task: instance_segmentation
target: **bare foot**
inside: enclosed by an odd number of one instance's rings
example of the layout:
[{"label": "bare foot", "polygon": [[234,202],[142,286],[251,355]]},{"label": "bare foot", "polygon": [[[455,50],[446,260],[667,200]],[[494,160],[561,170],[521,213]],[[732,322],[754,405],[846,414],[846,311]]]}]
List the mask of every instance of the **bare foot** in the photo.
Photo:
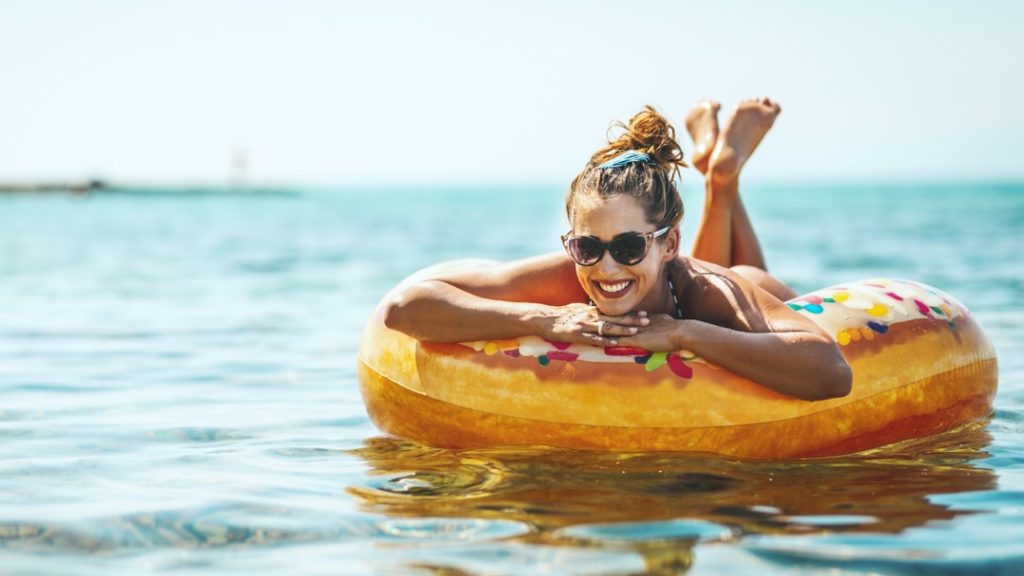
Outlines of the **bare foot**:
[{"label": "bare foot", "polygon": [[720,108],[720,102],[704,99],[697,103],[688,113],[685,121],[686,127],[695,145],[692,160],[694,165],[702,174],[706,174],[710,158],[718,138],[719,130],[717,115]]},{"label": "bare foot", "polygon": [[712,176],[716,181],[725,181],[737,178],[741,169],[773,124],[781,109],[779,105],[767,98],[742,101],[738,105],[726,123],[724,130],[713,151],[709,163]]}]

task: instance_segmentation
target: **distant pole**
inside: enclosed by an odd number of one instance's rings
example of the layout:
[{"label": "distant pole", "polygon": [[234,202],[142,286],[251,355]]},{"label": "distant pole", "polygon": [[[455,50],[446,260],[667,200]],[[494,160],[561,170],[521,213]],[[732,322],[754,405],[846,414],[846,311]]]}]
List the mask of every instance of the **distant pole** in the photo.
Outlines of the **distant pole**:
[{"label": "distant pole", "polygon": [[248,150],[244,147],[238,146],[233,150],[231,160],[231,168],[230,185],[232,190],[239,191],[243,191],[247,190],[248,182],[248,171],[249,167]]}]

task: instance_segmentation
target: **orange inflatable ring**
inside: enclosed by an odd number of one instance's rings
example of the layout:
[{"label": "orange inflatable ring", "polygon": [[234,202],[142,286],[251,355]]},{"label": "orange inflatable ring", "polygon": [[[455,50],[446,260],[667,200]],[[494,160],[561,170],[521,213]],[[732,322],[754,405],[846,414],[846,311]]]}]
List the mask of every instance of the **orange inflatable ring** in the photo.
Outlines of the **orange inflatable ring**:
[{"label": "orange inflatable ring", "polygon": [[[685,350],[668,354],[625,348],[599,348],[546,341],[537,337],[454,344],[424,343],[383,326],[383,301],[364,332],[358,356],[358,374],[369,417],[384,431],[435,447],[462,448],[538,445],[576,449],[703,452],[762,459],[840,455],[943,431],[988,416],[997,385],[997,362],[993,346],[967,309],[950,295],[914,281],[883,279],[855,282],[814,291],[786,303],[834,335],[853,371],[852,392],[846,397],[812,402],[787,397],[704,361]],[[444,271],[487,265],[476,260],[440,264],[417,273],[394,289]]]}]

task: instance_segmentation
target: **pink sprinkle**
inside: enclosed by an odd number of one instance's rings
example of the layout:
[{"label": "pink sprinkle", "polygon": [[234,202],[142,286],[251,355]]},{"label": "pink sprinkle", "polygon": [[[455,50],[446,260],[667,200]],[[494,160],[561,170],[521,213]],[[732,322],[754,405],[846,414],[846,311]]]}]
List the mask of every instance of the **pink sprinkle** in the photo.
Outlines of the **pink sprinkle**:
[{"label": "pink sprinkle", "polygon": [[815,304],[822,304],[823,300],[819,296],[811,294],[812,295],[807,295],[800,298],[800,300]]},{"label": "pink sprinkle", "polygon": [[886,292],[886,295],[898,301],[902,301],[905,299],[904,298],[897,294],[893,292]]},{"label": "pink sprinkle", "polygon": [[914,302],[921,313],[927,316],[931,316],[931,311],[929,307],[919,300],[915,299]]},{"label": "pink sprinkle", "polygon": [[568,348],[571,344],[566,342],[561,342],[553,341],[545,339],[546,343],[547,342],[558,350],[564,350]]},{"label": "pink sprinkle", "polygon": [[650,351],[641,348],[618,346],[608,347],[604,348],[605,354],[611,356],[646,356],[650,354]]},{"label": "pink sprinkle", "polygon": [[504,354],[509,357],[516,358],[520,356],[520,352],[516,349],[511,349],[513,350],[507,350],[503,351]]},{"label": "pink sprinkle", "polygon": [[678,355],[669,355],[667,359],[667,363],[670,369],[678,376],[685,379],[689,379],[692,378],[693,372],[692,368],[683,362]]},{"label": "pink sprinkle", "polygon": [[558,351],[553,351],[546,354],[549,359],[570,362],[574,361],[578,358],[578,354]]}]

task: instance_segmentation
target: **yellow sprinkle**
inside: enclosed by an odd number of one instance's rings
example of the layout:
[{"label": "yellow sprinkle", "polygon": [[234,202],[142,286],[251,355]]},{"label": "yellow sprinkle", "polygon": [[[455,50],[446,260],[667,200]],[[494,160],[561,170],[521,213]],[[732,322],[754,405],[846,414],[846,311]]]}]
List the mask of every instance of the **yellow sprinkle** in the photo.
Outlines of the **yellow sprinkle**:
[{"label": "yellow sprinkle", "polygon": [[519,340],[514,338],[512,339],[505,339],[499,340],[495,342],[498,348],[503,351],[506,350],[513,350],[518,349],[519,345]]},{"label": "yellow sprinkle", "polygon": [[488,341],[484,346],[484,351],[486,355],[491,356],[496,354],[499,350],[498,344],[492,341]]},{"label": "yellow sprinkle", "polygon": [[842,330],[837,333],[836,341],[841,345],[845,346],[849,344],[851,340],[850,334],[846,330]]},{"label": "yellow sprinkle", "polygon": [[832,297],[835,301],[839,302],[843,302],[849,298],[849,293],[840,291],[833,294]]},{"label": "yellow sprinkle", "polygon": [[885,316],[889,311],[887,307],[883,304],[878,303],[873,306],[866,311],[871,315],[877,317]]}]

